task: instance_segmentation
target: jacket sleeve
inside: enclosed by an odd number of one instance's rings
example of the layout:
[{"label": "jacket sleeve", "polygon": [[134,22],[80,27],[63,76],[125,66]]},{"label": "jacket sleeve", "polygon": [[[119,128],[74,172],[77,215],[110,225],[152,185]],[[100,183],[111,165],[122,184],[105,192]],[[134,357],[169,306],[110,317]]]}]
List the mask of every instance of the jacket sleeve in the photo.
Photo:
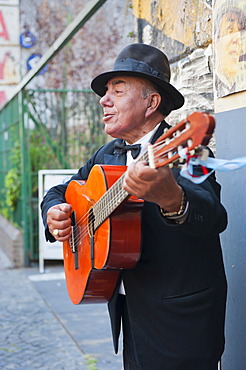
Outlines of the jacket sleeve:
[{"label": "jacket sleeve", "polygon": [[167,218],[162,216],[163,221],[170,226],[180,228],[178,229],[195,237],[200,237],[209,238],[224,231],[227,225],[227,213],[220,201],[220,186],[216,180],[214,175],[210,176],[207,180],[200,184],[195,184],[180,175],[179,170],[174,170],[174,175],[178,184],[182,187],[185,192],[187,200],[189,203],[188,214],[183,224],[175,224],[175,222]]}]

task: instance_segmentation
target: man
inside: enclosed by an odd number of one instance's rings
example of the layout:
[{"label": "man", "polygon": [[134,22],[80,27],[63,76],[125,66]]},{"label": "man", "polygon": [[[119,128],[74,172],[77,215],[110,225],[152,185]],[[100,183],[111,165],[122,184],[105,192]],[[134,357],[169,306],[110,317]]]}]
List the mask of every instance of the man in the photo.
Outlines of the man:
[{"label": "man", "polygon": [[[129,144],[141,143],[141,155],[148,142],[154,142],[168,126],[164,120],[171,110],[181,107],[184,101],[183,97],[170,83],[170,67],[165,54],[152,46],[141,44],[132,44],[123,49],[117,58],[113,70],[99,75],[92,82],[92,88],[101,98],[100,103],[103,107],[105,131],[116,139],[98,150],[73,178],[86,180],[94,164],[129,164],[123,186],[127,192],[145,200],[142,215],[142,255],[135,269],[123,271],[121,283],[116,289],[109,306],[115,351],[117,351],[122,316],[123,332],[123,357],[125,369],[162,370],[216,370],[224,347],[224,322],[226,291],[226,283],[219,239],[219,233],[225,229],[227,222],[226,212],[219,200],[220,187],[212,176],[200,185],[196,185],[181,177],[178,170],[163,167],[158,169],[152,169],[143,161],[133,161],[130,152],[125,153],[121,146],[125,141]],[[68,239],[71,232],[70,205],[65,203],[64,196],[66,185],[60,185],[51,189],[43,200],[42,209],[47,239],[51,241],[58,240],[62,242]]]},{"label": "man", "polygon": [[[242,9],[237,6],[229,5],[222,5],[217,11],[217,16],[215,20],[215,72],[216,70],[215,79],[215,85],[218,97],[222,97],[229,94],[242,90],[244,88],[240,84],[240,76],[245,73],[242,61],[240,61],[241,54],[243,54],[243,49],[245,46],[242,37],[242,32],[246,27],[246,17]],[[243,79],[244,86],[245,88],[245,79]]]}]

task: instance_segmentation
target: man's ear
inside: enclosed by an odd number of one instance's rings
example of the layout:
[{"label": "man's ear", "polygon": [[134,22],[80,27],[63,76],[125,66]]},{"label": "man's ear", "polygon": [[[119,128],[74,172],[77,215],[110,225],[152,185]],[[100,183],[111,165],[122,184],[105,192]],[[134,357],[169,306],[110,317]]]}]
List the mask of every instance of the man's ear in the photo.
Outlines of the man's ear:
[{"label": "man's ear", "polygon": [[148,117],[155,112],[158,108],[161,102],[161,97],[159,93],[152,92],[148,97],[148,105],[146,111],[146,116]]}]

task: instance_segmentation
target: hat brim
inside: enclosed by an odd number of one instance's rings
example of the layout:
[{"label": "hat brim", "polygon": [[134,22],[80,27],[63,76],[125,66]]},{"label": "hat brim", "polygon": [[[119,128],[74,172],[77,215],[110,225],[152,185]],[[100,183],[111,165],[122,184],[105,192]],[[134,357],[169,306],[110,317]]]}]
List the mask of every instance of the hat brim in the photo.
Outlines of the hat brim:
[{"label": "hat brim", "polygon": [[172,105],[172,109],[174,110],[178,109],[183,106],[184,102],[184,98],[182,94],[172,85],[170,83],[166,82],[159,78],[154,76],[151,76],[145,73],[130,71],[122,71],[116,70],[118,71],[111,71],[103,73],[94,78],[91,83],[91,87],[93,91],[101,97],[105,95],[106,91],[106,85],[111,78],[118,76],[132,76],[141,77],[150,81],[155,84],[160,91],[168,96]]}]

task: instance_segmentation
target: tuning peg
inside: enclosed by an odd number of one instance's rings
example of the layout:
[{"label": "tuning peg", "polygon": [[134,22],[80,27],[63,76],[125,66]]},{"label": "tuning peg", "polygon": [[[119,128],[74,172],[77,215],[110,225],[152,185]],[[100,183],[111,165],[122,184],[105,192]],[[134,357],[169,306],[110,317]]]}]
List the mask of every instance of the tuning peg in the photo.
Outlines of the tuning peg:
[{"label": "tuning peg", "polygon": [[154,169],[155,167],[156,169],[155,162],[155,161],[153,149],[153,145],[149,144],[147,148],[148,154],[149,163],[149,167]]},{"label": "tuning peg", "polygon": [[178,130],[174,132],[172,136],[174,138],[179,137],[181,133],[180,134],[180,130]]},{"label": "tuning peg", "polygon": [[190,129],[190,123],[188,120],[185,125],[185,129],[188,130]]},{"label": "tuning peg", "polygon": [[181,145],[180,145],[177,147],[178,151],[179,152],[183,150],[183,146]]},{"label": "tuning peg", "polygon": [[191,147],[193,143],[192,139],[188,139],[187,143],[189,147]]},{"label": "tuning peg", "polygon": [[170,138],[167,137],[165,140],[165,145],[168,145],[170,141]]}]

